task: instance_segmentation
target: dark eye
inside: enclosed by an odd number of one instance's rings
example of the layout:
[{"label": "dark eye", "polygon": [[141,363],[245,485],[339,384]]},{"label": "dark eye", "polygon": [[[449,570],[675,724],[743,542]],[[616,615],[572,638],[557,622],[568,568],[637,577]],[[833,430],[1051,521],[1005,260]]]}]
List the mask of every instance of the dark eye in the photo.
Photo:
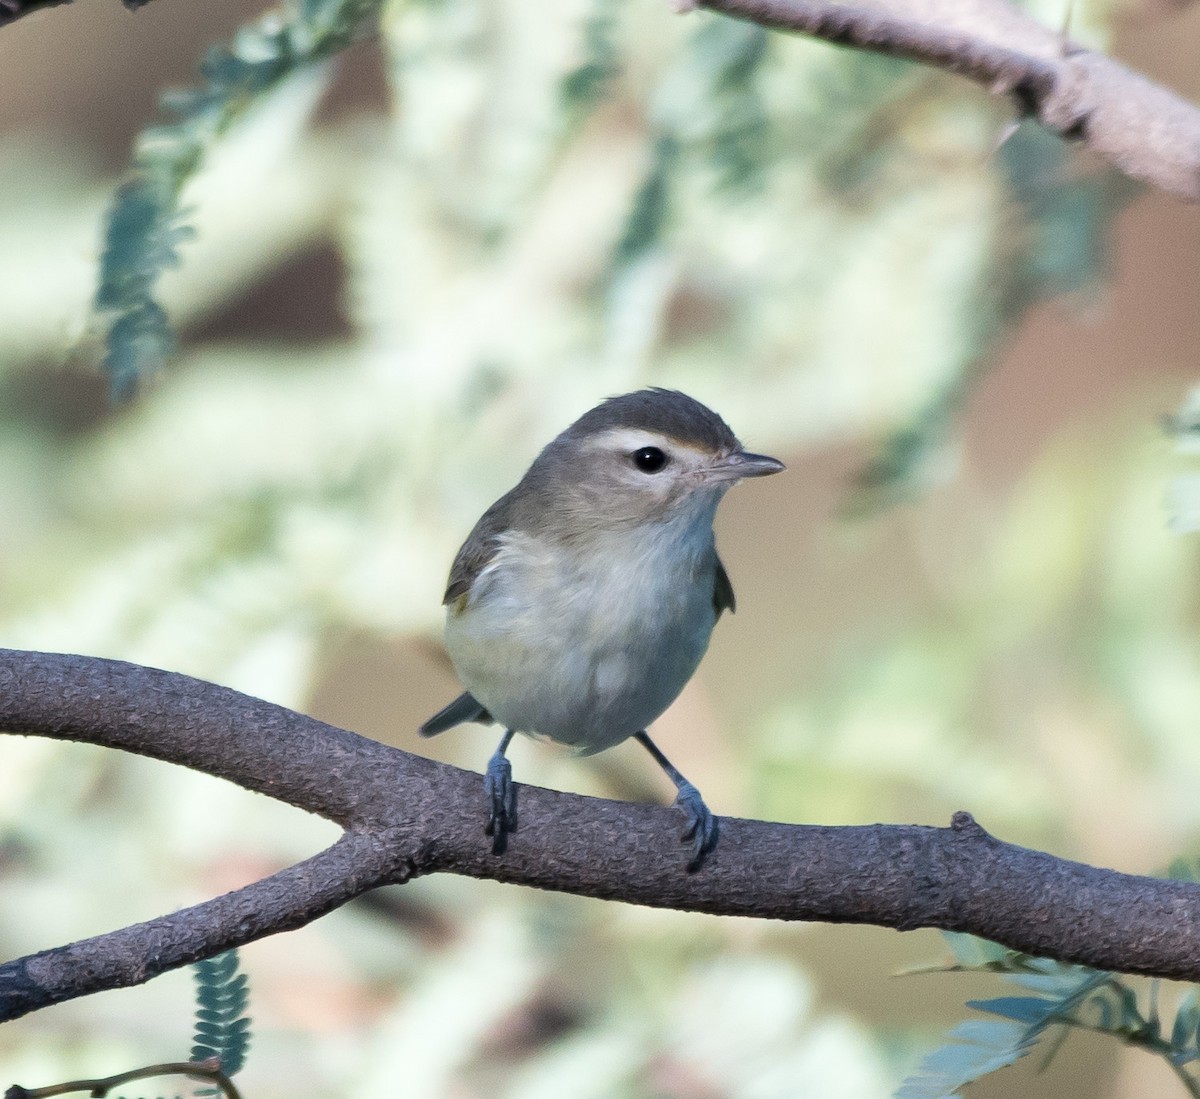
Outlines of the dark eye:
[{"label": "dark eye", "polygon": [[648,446],[639,449],[633,453],[632,460],[637,469],[646,473],[656,473],[660,471],[667,465],[668,459],[666,454],[658,447]]}]

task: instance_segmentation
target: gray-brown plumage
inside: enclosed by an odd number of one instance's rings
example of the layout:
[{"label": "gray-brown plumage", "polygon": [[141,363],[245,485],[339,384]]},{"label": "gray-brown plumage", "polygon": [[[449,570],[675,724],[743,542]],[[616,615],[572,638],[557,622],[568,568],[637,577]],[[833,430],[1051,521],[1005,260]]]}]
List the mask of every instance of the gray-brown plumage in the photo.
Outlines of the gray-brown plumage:
[{"label": "gray-brown plumage", "polygon": [[542,735],[590,754],[632,737],[639,740],[674,780],[689,818],[695,870],[716,842],[716,822],[696,791],[649,740],[644,729],[671,703],[696,668],[720,613],[734,609],[734,590],[715,549],[712,524],[717,504],[732,483],[783,469],[777,460],[745,452],[723,418],[677,390],[648,389],[607,400],[583,415],[542,450],[519,483],[484,512],[456,556],[445,592],[447,648],[468,691],[427,721],[419,731],[428,737],[463,722],[496,720],[509,729],[488,767],[489,832],[499,853],[515,823],[510,767],[504,753],[514,731]]},{"label": "gray-brown plumage", "polygon": [[[498,535],[511,530],[540,530],[545,528],[545,493],[572,488],[562,484],[564,469],[574,454],[573,441],[596,436],[613,429],[640,429],[670,438],[685,446],[717,452],[738,450],[741,444],[721,416],[681,392],[656,387],[607,399],[583,415],[543,449],[517,486],[494,502],[480,518],[454,559],[442,604],[449,605],[468,592],[475,578],[496,553]],[[718,614],[724,609],[735,610],[734,593],[727,574],[718,559],[713,601]],[[576,470],[566,471],[573,479]]]},{"label": "gray-brown plumage", "polygon": [[565,439],[598,434],[613,428],[631,428],[664,435],[684,445],[715,452],[738,450],[740,444],[731,429],[721,417],[698,401],[678,391],[654,387],[607,399],[580,417],[555,440],[551,447]]}]

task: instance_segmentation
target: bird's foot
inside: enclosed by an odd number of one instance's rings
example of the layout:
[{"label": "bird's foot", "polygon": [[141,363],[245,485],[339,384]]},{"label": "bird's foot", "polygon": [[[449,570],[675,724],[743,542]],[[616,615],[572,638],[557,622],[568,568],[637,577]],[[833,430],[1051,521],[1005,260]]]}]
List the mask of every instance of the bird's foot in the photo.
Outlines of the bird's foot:
[{"label": "bird's foot", "polygon": [[516,788],[512,780],[511,762],[498,750],[489,761],[484,779],[484,786],[489,816],[484,833],[492,837],[492,854],[501,855],[506,847],[508,834],[517,829]]},{"label": "bird's foot", "polygon": [[689,782],[684,781],[680,786],[675,805],[683,809],[690,821],[682,836],[683,842],[692,842],[692,856],[686,868],[688,873],[693,873],[699,870],[708,854],[715,848],[718,840],[718,822],[705,803],[697,788]]}]

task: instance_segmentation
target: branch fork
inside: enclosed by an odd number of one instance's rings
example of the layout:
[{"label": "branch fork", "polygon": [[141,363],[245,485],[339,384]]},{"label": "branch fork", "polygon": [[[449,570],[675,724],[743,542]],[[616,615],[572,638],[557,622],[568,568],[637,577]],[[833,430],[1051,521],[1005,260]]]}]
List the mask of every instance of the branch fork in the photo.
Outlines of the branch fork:
[{"label": "branch fork", "polygon": [[930,927],[973,933],[1024,952],[1107,969],[1200,981],[1200,885],[1119,874],[1010,845],[988,834],[968,813],[957,813],[948,828],[884,825],[832,827],[722,818],[722,842],[698,873],[684,873],[679,858],[674,810],[521,787],[522,828],[500,857],[483,836],[478,775],[380,744],[279,706],[179,674],[101,658],[0,649],[0,731],[97,744],[140,754],[214,775],[339,823],[345,832],[330,848],[248,886],[187,909],[0,965],[0,1021],[100,990],[136,985],[169,970],[269,935],[303,926],[372,888],[445,872],[657,907],[763,918],[875,924],[902,930]]}]

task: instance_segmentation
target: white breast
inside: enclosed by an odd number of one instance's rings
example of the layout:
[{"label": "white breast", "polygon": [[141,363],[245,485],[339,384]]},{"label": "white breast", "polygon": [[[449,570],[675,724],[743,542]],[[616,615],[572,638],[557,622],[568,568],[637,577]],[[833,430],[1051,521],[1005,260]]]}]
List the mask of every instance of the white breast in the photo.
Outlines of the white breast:
[{"label": "white breast", "polygon": [[715,558],[709,517],[683,531],[664,524],[654,530],[599,536],[585,555],[517,532],[503,536],[500,551],[478,577],[462,609],[449,609],[445,643],[465,686],[503,726],[547,737],[589,753],[608,748],[646,727],[670,705],[694,671],[706,648],[716,617],[713,602]]}]

